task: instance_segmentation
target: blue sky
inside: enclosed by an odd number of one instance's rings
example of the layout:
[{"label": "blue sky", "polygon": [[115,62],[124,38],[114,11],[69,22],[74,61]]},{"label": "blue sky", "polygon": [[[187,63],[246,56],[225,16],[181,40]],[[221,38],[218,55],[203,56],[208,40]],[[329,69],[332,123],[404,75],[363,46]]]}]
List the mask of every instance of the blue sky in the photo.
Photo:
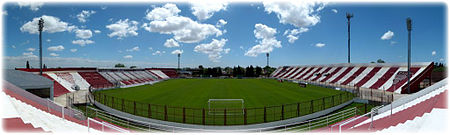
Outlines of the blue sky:
[{"label": "blue sky", "polygon": [[[182,67],[195,67],[202,65],[207,67],[220,66],[245,66],[252,65],[265,66],[266,62],[265,52],[270,52],[271,66],[345,63],[347,59],[347,25],[345,13],[350,12],[354,14],[351,25],[351,57],[352,63],[366,63],[380,59],[390,62],[406,62],[407,33],[405,19],[410,16],[413,20],[412,43],[412,62],[425,62],[429,61],[446,62],[446,5],[438,3],[434,4],[386,4],[318,3],[283,4],[277,3],[215,3],[211,5],[198,5],[187,3],[149,3],[133,4],[129,3],[117,4],[92,3],[86,4],[55,3],[27,4],[10,3],[3,6],[4,28],[3,36],[4,64],[6,68],[23,67],[26,60],[31,61],[32,66],[37,67],[38,43],[38,35],[33,32],[33,18],[38,18],[44,15],[51,19],[60,19],[52,26],[47,26],[53,30],[43,32],[43,42],[44,62],[50,67],[69,67],[89,66],[110,67],[117,63],[124,63],[128,66],[135,65],[142,67],[176,67],[177,57],[172,52],[176,50],[182,50]],[[183,20],[181,25],[177,25],[169,18]],[[83,46],[74,41],[93,42]],[[286,30],[297,30],[297,33],[285,33]],[[292,42],[289,41],[289,36],[297,39]],[[166,41],[171,39],[170,45],[165,46]],[[154,25],[158,22],[170,25]],[[87,13],[80,17],[83,11]],[[162,10],[171,12],[157,12]]]}]

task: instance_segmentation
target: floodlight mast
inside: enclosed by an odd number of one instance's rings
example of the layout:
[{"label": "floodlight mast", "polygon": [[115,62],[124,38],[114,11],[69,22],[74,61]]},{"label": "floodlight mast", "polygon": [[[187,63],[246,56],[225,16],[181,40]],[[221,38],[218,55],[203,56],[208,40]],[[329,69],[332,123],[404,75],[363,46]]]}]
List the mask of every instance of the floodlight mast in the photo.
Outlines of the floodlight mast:
[{"label": "floodlight mast", "polygon": [[267,61],[267,67],[269,67],[269,53],[266,53]]},{"label": "floodlight mast", "polygon": [[348,21],[347,20],[348,28],[348,63],[350,63],[350,19],[353,18],[353,14],[347,13],[346,12],[346,17]]},{"label": "floodlight mast", "polygon": [[409,95],[411,91],[410,90],[410,79],[411,73],[410,69],[411,63],[411,34],[412,26],[412,22],[411,18],[408,17],[406,20],[408,33],[408,68],[407,66],[408,70],[407,79],[408,79],[407,86],[407,92]]},{"label": "floodlight mast", "polygon": [[180,58],[181,54],[179,52],[177,56],[178,56],[178,69],[180,69]]},{"label": "floodlight mast", "polygon": [[42,64],[42,31],[44,27],[44,21],[41,17],[38,23],[39,28],[38,32],[39,30],[39,53],[40,69],[40,74],[41,76],[43,71],[42,67],[43,69]]}]

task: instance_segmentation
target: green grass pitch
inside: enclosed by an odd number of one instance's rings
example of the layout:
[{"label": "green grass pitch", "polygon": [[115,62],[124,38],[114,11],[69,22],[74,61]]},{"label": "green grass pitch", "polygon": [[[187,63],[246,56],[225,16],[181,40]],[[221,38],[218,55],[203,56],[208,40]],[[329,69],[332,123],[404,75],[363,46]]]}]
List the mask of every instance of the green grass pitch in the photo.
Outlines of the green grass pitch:
[{"label": "green grass pitch", "polygon": [[116,89],[103,91],[101,92],[110,96],[119,97],[140,102],[164,105],[184,107],[204,108],[208,108],[208,99],[244,99],[244,104],[246,108],[255,107],[260,107],[293,103],[307,101],[337,94],[343,92],[335,90],[311,85],[305,88],[299,87],[297,83],[285,82],[281,83],[275,80],[269,79],[175,79],[157,83],[153,86],[149,85],[144,85],[136,87]]},{"label": "green grass pitch", "polygon": [[[156,119],[172,121],[183,123],[215,125],[226,125],[262,123],[296,117],[319,111],[339,104],[352,98],[352,95],[346,92],[310,85],[304,88],[295,83],[289,82],[281,82],[271,79],[171,79],[151,85],[145,85],[134,87],[105,90],[94,93],[98,95],[96,100],[116,109],[133,114]],[[221,115],[208,115],[208,99],[243,99],[245,108],[247,108],[247,112],[246,116],[240,115],[225,116]],[[202,113],[203,107],[207,111],[204,117]],[[266,111],[264,114],[264,107],[266,107]],[[233,111],[228,108],[228,112]],[[183,114],[183,106],[185,109]]]}]

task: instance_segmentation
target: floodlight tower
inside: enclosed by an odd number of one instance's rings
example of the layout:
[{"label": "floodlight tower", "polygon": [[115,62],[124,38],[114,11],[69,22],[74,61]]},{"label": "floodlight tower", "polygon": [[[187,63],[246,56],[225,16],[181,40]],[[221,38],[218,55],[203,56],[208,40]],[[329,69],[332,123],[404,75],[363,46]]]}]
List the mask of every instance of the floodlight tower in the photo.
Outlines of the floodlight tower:
[{"label": "floodlight tower", "polygon": [[181,53],[178,53],[177,57],[178,55],[178,69],[180,69],[180,61]]},{"label": "floodlight tower", "polygon": [[410,79],[411,73],[410,69],[411,63],[411,34],[412,26],[412,22],[411,18],[408,17],[406,20],[407,27],[408,33],[408,69],[407,80],[408,78],[407,87],[407,92],[409,95],[410,91]]},{"label": "floodlight tower", "polygon": [[353,16],[353,14],[347,13],[346,12],[346,17],[348,21],[347,20],[348,28],[348,63],[350,63],[350,20]]},{"label": "floodlight tower", "polygon": [[267,67],[269,67],[269,53],[266,53],[267,61]]},{"label": "floodlight tower", "polygon": [[38,23],[39,28],[38,32],[39,30],[39,53],[40,69],[40,74],[41,76],[43,71],[42,67],[43,69],[42,64],[42,32],[44,25],[44,21],[41,17]]}]

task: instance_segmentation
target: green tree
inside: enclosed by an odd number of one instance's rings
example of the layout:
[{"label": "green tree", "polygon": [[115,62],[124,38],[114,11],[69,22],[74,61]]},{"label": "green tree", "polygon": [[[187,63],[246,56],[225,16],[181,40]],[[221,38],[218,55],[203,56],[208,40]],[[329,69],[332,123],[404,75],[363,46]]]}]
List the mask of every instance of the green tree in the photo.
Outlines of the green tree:
[{"label": "green tree", "polygon": [[125,65],[120,63],[116,64],[115,65],[116,68],[121,68],[125,67]]},{"label": "green tree", "polygon": [[137,66],[130,66],[131,69],[137,68]]},{"label": "green tree", "polygon": [[26,69],[30,69],[29,61],[26,61]]},{"label": "green tree", "polygon": [[379,59],[378,58],[377,63],[385,63],[385,61],[381,59]]},{"label": "green tree", "polygon": [[262,75],[262,68],[258,66],[256,66],[255,71],[255,77],[260,77],[258,76]]},{"label": "green tree", "polygon": [[265,66],[264,69],[265,75],[268,76],[277,69],[269,66]]}]

